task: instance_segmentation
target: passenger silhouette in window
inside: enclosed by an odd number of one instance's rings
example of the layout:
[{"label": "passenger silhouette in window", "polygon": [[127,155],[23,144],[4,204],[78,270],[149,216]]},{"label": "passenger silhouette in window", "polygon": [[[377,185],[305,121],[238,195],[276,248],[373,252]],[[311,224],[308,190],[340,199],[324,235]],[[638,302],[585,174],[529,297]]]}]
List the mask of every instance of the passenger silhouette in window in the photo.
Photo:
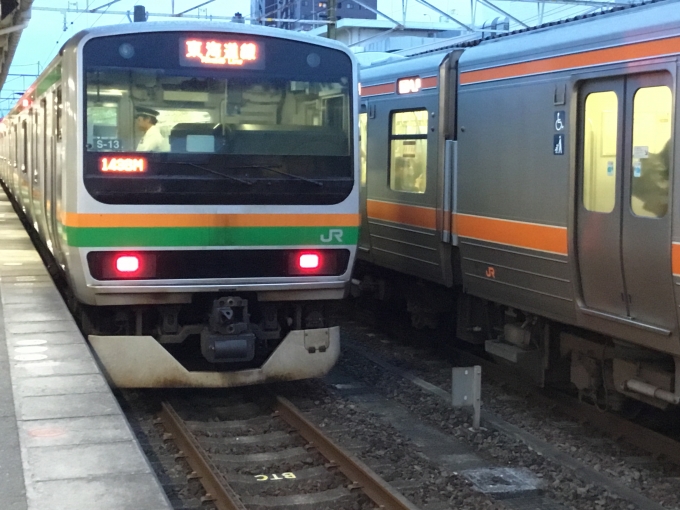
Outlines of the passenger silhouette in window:
[{"label": "passenger silhouette in window", "polygon": [[[639,215],[653,217],[664,217],[668,210],[670,154],[670,138],[660,152],[650,154],[647,158],[633,159],[633,172],[632,195],[641,201],[643,211],[635,211]],[[636,176],[636,164],[639,168]]]},{"label": "passenger silhouette in window", "polygon": [[424,176],[421,168],[415,163],[413,158],[401,157],[396,157],[395,161],[393,189],[398,191],[415,192],[422,193],[424,190]]}]

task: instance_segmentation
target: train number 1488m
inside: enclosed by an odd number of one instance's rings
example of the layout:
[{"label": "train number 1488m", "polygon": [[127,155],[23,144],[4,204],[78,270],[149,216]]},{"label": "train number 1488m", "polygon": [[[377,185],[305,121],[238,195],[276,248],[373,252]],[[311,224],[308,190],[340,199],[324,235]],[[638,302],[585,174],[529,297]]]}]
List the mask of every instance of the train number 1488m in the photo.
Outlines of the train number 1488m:
[{"label": "train number 1488m", "polygon": [[114,172],[133,173],[146,172],[146,158],[118,157],[109,158],[103,156],[100,160],[100,170],[103,172]]}]

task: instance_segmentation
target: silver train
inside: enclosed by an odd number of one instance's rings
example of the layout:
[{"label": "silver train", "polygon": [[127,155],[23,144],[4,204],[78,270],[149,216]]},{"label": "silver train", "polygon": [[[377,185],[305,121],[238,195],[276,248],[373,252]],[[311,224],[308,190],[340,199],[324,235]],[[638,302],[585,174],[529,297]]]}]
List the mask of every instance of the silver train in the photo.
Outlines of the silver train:
[{"label": "silver train", "polygon": [[201,23],[139,23],[86,30],[72,38],[0,124],[0,178],[67,282],[73,310],[113,383],[123,387],[187,386],[232,386],[320,376],[329,370],[339,355],[339,329],[328,325],[323,302],[345,297],[355,256],[359,224],[357,133],[357,66],[353,55],[340,44],[295,33],[235,24]]},{"label": "silver train", "polygon": [[360,113],[362,222],[356,278],[362,290],[405,295],[415,325],[430,326],[456,313],[458,339],[484,346],[487,352],[540,383],[573,383],[582,395],[618,408],[629,397],[661,407],[680,403],[680,206],[680,171],[676,176],[679,129],[680,11],[678,1],[666,1],[579,18],[556,26],[542,27],[361,69],[361,106]]}]

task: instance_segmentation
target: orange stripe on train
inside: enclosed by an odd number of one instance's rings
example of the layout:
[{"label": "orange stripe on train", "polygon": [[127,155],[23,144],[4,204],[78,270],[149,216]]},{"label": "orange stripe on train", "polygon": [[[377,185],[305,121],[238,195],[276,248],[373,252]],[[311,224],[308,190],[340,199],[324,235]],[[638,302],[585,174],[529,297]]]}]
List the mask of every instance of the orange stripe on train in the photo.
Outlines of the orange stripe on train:
[{"label": "orange stripe on train", "polygon": [[[396,81],[394,82],[368,86],[362,86],[360,90],[360,97],[367,97],[377,95],[391,94],[396,93]],[[421,79],[421,89],[428,89],[437,87],[438,81],[438,76],[429,76]]]},{"label": "orange stripe on train", "polygon": [[436,229],[436,209],[374,200],[367,200],[367,214],[369,218],[378,219],[418,227],[432,229]]},{"label": "orange stripe on train", "polygon": [[390,94],[395,93],[396,89],[396,83],[387,83],[383,84],[368,86],[362,86],[359,94],[363,97],[368,96],[386,94]]},{"label": "orange stripe on train", "polygon": [[637,43],[596,50],[508,65],[461,73],[460,84],[468,84],[564,70],[572,68],[580,68],[597,65],[679,53],[680,49],[680,37],[676,37]]},{"label": "orange stripe on train", "polygon": [[437,76],[432,76],[430,77],[426,77],[422,78],[421,84],[421,88],[423,89],[432,88],[436,87],[438,83],[438,79]]},{"label": "orange stripe on train", "polygon": [[303,226],[359,226],[360,218],[358,214],[90,214],[64,213],[61,217],[62,224],[73,227],[221,227],[270,227]]},{"label": "orange stripe on train", "polygon": [[460,236],[474,239],[564,255],[568,255],[568,237],[566,228],[562,227],[485,217],[462,214],[454,214],[454,232]]},{"label": "orange stripe on train", "polygon": [[680,276],[680,243],[672,243],[672,273],[675,275]]}]

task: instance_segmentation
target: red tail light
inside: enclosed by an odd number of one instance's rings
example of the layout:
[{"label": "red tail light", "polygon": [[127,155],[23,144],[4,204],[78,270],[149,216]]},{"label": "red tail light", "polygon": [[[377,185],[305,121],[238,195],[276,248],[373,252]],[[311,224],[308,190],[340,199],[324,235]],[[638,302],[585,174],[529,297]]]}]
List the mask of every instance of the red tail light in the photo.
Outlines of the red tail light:
[{"label": "red tail light", "polygon": [[321,259],[318,253],[301,253],[298,258],[298,268],[305,270],[311,270],[318,269],[321,265]]},{"label": "red tail light", "polygon": [[335,274],[337,263],[337,257],[333,250],[325,250],[323,251],[310,251],[290,252],[288,260],[288,274],[292,276],[317,276]]},{"label": "red tail light", "polygon": [[93,271],[92,272],[93,276],[100,275],[106,280],[114,279],[139,279],[152,278],[156,276],[156,258],[155,254],[146,253],[114,252],[107,252],[102,254],[96,264],[101,268]]},{"label": "red tail light", "polygon": [[139,271],[140,267],[140,260],[138,256],[134,255],[122,255],[115,258],[115,266],[117,271],[123,273],[131,273],[133,274]]}]

